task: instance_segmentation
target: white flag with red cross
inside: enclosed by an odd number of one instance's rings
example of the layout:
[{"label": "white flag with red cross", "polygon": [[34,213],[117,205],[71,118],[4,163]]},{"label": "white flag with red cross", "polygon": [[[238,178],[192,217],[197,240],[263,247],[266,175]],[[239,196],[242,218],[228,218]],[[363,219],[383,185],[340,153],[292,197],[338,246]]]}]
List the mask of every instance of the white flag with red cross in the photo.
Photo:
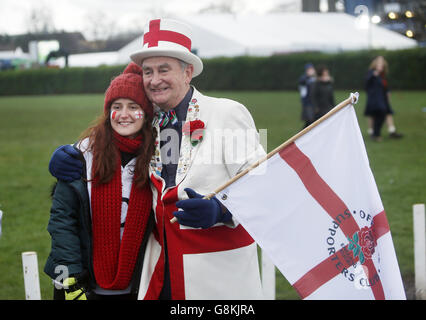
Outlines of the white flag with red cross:
[{"label": "white flag with red cross", "polygon": [[269,158],[265,162],[217,193],[217,197],[232,213],[270,258],[303,299],[406,299],[405,294],[388,222],[369,163],[366,151],[353,106],[349,104],[318,124]]}]

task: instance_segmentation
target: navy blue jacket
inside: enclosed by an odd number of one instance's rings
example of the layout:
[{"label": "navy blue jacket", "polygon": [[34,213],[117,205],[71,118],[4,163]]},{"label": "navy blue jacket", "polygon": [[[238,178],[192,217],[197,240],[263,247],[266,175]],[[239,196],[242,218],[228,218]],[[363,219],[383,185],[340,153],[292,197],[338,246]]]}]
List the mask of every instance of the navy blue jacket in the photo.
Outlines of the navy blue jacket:
[{"label": "navy blue jacket", "polygon": [[369,70],[366,79],[366,83],[365,87],[367,94],[367,100],[365,112],[365,115],[372,115],[384,113],[388,113],[391,109],[388,99],[387,90],[383,84],[382,78],[380,76],[375,76],[373,72],[375,70]]}]

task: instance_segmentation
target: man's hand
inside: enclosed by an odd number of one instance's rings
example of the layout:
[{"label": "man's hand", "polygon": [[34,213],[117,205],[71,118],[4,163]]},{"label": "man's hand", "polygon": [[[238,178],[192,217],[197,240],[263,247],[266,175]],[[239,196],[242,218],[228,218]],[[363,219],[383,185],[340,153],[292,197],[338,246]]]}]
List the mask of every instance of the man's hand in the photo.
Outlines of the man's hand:
[{"label": "man's hand", "polygon": [[228,212],[215,197],[208,199],[203,199],[204,196],[197,193],[193,190],[189,188],[184,189],[190,199],[185,200],[181,200],[176,203],[176,206],[182,210],[172,212],[180,224],[196,228],[201,228],[205,229],[210,227],[218,222],[222,222],[229,221],[232,217],[229,211]]},{"label": "man's hand", "polygon": [[70,145],[65,145],[57,148],[52,155],[51,159],[49,163],[49,172],[55,177],[60,180],[68,182],[80,179],[82,175],[83,169],[83,163],[79,160],[80,152]]},{"label": "man's hand", "polygon": [[69,277],[71,278],[66,278],[63,283],[64,288],[65,292],[65,300],[87,300],[86,291],[83,287],[79,285],[75,277]]}]

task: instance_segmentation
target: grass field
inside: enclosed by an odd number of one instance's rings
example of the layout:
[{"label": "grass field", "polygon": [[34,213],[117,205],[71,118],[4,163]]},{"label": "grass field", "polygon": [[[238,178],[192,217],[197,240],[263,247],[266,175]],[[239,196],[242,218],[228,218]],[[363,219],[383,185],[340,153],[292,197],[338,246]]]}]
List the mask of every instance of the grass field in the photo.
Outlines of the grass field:
[{"label": "grass field", "polygon": [[[50,156],[57,146],[76,141],[79,135],[103,108],[103,95],[66,95],[54,96],[0,97],[0,209],[4,212],[2,225],[3,233],[0,239],[0,299],[25,299],[21,259],[21,251],[34,251],[38,253],[42,299],[52,299],[52,289],[50,279],[42,272],[50,247],[50,240],[46,228],[49,217],[50,201],[50,188],[54,180],[47,171]],[[413,279],[413,259],[412,204],[425,202],[426,170],[426,92],[404,92],[393,92],[392,103],[396,112],[395,119],[397,127],[405,136],[400,140],[389,140],[384,127],[384,141],[376,144],[365,137],[365,141],[370,162],[389,221],[404,283],[410,298]],[[246,105],[252,113],[258,129],[268,129],[268,150],[271,150],[299,131],[302,126],[298,93],[294,92],[209,92],[210,95],[226,97],[239,101]],[[277,299],[297,299],[297,294],[277,270]],[[365,120],[362,114],[365,103],[365,94],[361,91],[360,100],[356,108],[361,128],[365,134]],[[349,92],[335,92],[337,103],[349,97]]]}]

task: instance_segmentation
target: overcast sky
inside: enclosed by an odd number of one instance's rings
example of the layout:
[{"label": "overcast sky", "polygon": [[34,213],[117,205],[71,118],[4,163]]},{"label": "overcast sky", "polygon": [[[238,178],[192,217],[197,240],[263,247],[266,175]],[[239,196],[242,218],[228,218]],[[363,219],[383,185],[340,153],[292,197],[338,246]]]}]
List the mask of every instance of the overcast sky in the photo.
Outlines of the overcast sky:
[{"label": "overcast sky", "polygon": [[125,31],[142,29],[148,19],[153,17],[166,16],[172,14],[189,16],[212,4],[225,3],[230,3],[242,13],[249,12],[265,13],[279,3],[292,3],[298,0],[0,0],[0,34],[21,34],[29,31],[29,17],[31,12],[43,8],[49,13],[52,18],[51,24],[58,30],[87,32],[90,25],[90,20],[107,20],[116,30]]}]

